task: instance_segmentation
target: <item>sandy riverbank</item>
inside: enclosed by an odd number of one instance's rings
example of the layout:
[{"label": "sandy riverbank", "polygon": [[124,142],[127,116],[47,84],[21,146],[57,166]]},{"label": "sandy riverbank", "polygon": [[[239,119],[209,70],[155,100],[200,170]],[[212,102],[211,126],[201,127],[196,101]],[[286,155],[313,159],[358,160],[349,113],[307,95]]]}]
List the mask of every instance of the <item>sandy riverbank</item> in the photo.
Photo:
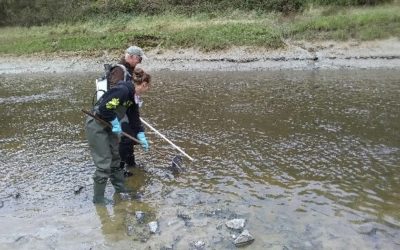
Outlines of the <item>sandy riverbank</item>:
[{"label": "sandy riverbank", "polygon": [[[177,71],[212,71],[216,70],[227,71],[271,70],[290,69],[302,70],[321,69],[355,69],[390,68],[395,69],[400,68],[400,40],[396,38],[386,40],[363,42],[337,42],[329,41],[309,43],[311,42],[288,41],[285,48],[277,50],[270,50],[239,47],[217,52],[203,52],[193,49],[181,49],[174,51],[170,50],[154,49],[147,52],[148,59],[144,61],[142,67],[150,71],[170,70]],[[78,53],[58,55],[37,55],[21,56],[3,55],[0,59],[0,73],[18,73],[41,72],[55,73],[70,72],[101,71],[104,63],[117,62],[119,55],[105,52],[95,53],[94,57],[82,56]]]}]

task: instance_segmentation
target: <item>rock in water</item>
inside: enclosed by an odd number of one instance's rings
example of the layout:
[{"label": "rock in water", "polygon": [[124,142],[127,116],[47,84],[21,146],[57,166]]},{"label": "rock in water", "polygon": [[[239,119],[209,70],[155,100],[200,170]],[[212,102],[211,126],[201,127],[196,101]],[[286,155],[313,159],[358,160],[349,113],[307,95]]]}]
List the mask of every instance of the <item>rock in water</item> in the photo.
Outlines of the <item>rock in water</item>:
[{"label": "rock in water", "polygon": [[250,244],[254,241],[254,237],[250,234],[248,230],[247,229],[243,231],[234,241],[235,246],[239,247],[244,246]]},{"label": "rock in water", "polygon": [[81,186],[78,186],[74,188],[74,194],[76,195],[80,193],[83,189],[85,187]]},{"label": "rock in water", "polygon": [[137,222],[142,223],[143,223],[145,217],[145,213],[141,211],[137,211],[136,210],[135,215]]},{"label": "rock in water", "polygon": [[231,229],[240,231],[244,228],[245,224],[245,219],[235,219],[231,220],[227,222],[226,221],[226,226]]},{"label": "rock in water", "polygon": [[198,241],[194,243],[194,247],[195,249],[200,250],[205,249],[205,245],[206,245],[204,241],[198,240],[200,241]]},{"label": "rock in water", "polygon": [[157,221],[153,221],[149,223],[148,224],[149,228],[151,233],[155,234],[158,230],[158,223]]}]

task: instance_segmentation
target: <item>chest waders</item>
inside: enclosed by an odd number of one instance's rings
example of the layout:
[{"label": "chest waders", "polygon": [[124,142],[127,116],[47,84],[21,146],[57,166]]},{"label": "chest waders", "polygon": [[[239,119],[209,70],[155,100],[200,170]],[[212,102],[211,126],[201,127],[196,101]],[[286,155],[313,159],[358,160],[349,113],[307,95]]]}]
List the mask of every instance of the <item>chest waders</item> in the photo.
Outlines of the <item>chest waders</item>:
[{"label": "chest waders", "polygon": [[[86,121],[86,133],[89,144],[92,157],[96,167],[93,177],[94,185],[94,190],[93,203],[107,204],[111,201],[104,197],[105,189],[109,178],[116,192],[117,193],[123,193],[127,192],[124,182],[124,170],[120,166],[119,145],[118,147],[119,140],[118,136],[112,132],[110,128],[106,127],[92,117],[88,117]],[[124,116],[126,109],[124,106],[120,105],[115,110],[119,119]],[[94,108],[95,113],[99,113],[97,104]]]},{"label": "chest waders", "polygon": [[[103,77],[96,80],[96,88],[97,100],[99,101],[101,97],[106,90],[110,89],[110,82],[109,78],[113,69],[116,67],[120,67],[124,72],[124,77],[123,81],[128,82],[132,81],[132,72],[129,67],[128,67],[123,64],[118,64],[112,65],[106,64],[105,67],[106,74]],[[122,136],[119,145],[119,152],[121,160],[120,165],[121,168],[125,168],[125,166],[132,166],[136,165],[133,150],[133,141],[124,136]],[[125,114],[125,111],[118,114],[121,125],[123,131],[136,138],[136,134],[140,131],[133,130],[129,124],[129,120]],[[125,171],[126,176],[129,176],[129,171]]]}]

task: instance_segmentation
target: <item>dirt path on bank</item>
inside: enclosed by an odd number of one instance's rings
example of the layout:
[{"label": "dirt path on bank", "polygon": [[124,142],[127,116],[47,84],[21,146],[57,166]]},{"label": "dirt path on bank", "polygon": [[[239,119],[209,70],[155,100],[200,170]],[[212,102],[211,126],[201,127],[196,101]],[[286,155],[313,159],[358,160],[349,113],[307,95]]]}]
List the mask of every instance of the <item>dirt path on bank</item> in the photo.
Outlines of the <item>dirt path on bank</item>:
[{"label": "dirt path on bank", "polygon": [[[287,41],[285,48],[277,50],[258,49],[243,47],[238,47],[223,51],[207,53],[192,49],[167,50],[155,49],[147,52],[148,59],[143,62],[143,68],[150,71],[170,70],[177,71],[235,71],[295,69],[300,70],[323,69],[354,69],[391,68],[395,69],[400,68],[400,40],[396,38],[386,40],[363,42],[335,42],[331,41],[315,42]],[[8,55],[0,57],[0,74],[5,74],[37,72],[51,73],[74,72],[93,72],[102,71],[103,64],[118,61],[118,55],[110,54],[106,52],[98,52],[99,56],[87,57],[74,54],[52,55],[14,56]]]}]

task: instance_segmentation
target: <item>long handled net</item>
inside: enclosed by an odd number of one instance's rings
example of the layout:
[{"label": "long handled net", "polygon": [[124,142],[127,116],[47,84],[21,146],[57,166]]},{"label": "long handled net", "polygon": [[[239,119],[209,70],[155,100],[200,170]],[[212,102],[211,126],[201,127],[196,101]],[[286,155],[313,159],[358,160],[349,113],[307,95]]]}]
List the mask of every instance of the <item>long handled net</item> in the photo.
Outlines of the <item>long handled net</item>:
[{"label": "long handled net", "polygon": [[[145,121],[141,118],[140,118],[142,122],[143,123],[157,134],[185,156],[192,161],[194,161],[194,159],[187,154],[180,148],[177,146],[152,126]],[[170,167],[173,172],[175,173],[179,173],[183,171],[183,160],[182,156],[178,155],[175,155],[172,159]],[[81,111],[87,115],[95,119],[105,126],[111,128],[112,128],[111,124],[109,122],[105,121],[92,113],[82,109]],[[130,139],[139,144],[142,144],[139,140],[125,132],[122,131],[121,135],[125,136]],[[159,151],[153,149],[152,151],[154,151],[158,152]]]}]

